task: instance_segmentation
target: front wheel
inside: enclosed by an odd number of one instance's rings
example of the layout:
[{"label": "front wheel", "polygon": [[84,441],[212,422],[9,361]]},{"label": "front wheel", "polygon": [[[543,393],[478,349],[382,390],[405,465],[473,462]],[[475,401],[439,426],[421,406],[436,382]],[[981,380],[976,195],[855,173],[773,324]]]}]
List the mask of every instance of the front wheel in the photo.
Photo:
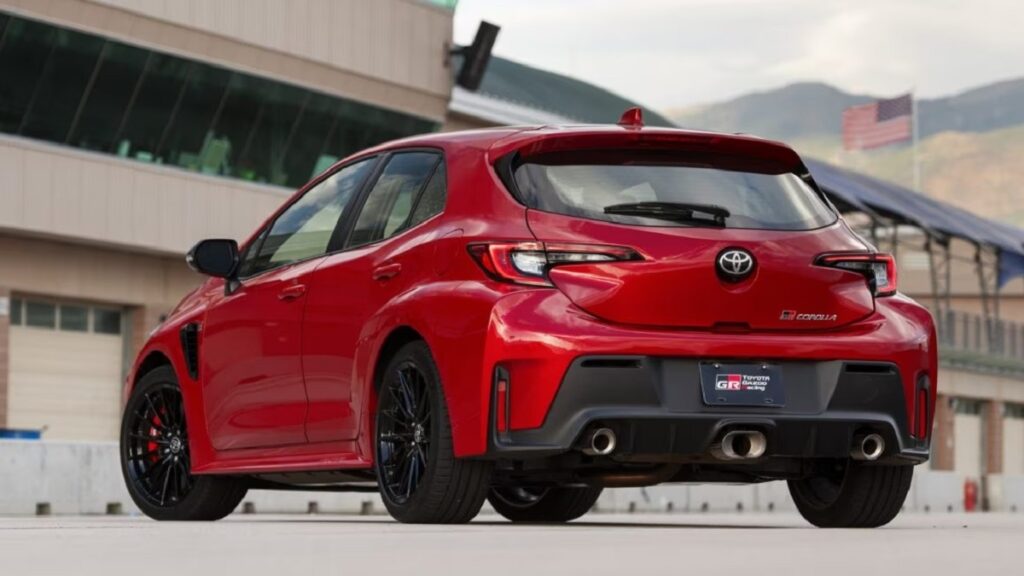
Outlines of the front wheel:
[{"label": "front wheel", "polygon": [[455,458],[453,450],[452,432],[439,374],[429,349],[425,343],[417,341],[405,345],[391,358],[383,375],[379,395],[376,424],[376,467],[382,499],[389,513],[398,521],[408,523],[454,524],[468,522],[478,514],[489,488],[491,466],[488,462]]},{"label": "front wheel", "polygon": [[141,378],[126,405],[122,421],[120,448],[122,471],[130,497],[143,513],[156,520],[217,520],[231,513],[246,495],[247,487],[239,479],[223,476],[197,476],[192,474],[187,420],[182,395],[173,370],[169,366],[151,370]]},{"label": "front wheel", "polygon": [[488,499],[494,510],[507,519],[514,522],[562,523],[577,519],[587,513],[594,505],[602,492],[603,487],[520,487],[496,487],[491,490]]},{"label": "front wheel", "polygon": [[888,524],[900,512],[909,490],[913,473],[913,465],[867,465],[852,460],[839,462],[808,477],[788,482],[790,493],[801,515],[813,525],[825,528],[872,528]]}]

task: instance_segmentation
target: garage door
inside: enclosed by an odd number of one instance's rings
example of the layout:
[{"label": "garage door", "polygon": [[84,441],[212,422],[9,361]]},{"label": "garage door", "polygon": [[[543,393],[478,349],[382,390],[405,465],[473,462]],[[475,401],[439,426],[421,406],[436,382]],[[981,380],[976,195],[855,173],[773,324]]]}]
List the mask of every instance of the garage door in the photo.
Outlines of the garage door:
[{"label": "garage door", "polygon": [[1003,446],[1003,473],[1007,475],[1024,475],[1024,405],[1007,405],[1006,415],[1003,423],[1004,427]]},{"label": "garage door", "polygon": [[955,460],[954,467],[955,471],[969,478],[977,479],[981,477],[982,451],[982,430],[981,403],[977,401],[968,399],[957,399],[954,420],[954,450]]},{"label": "garage door", "polygon": [[9,358],[10,362],[8,407],[9,427],[45,430],[43,437],[48,440],[117,440],[123,360],[122,313],[116,309],[72,303],[62,303],[28,298],[12,300]]}]

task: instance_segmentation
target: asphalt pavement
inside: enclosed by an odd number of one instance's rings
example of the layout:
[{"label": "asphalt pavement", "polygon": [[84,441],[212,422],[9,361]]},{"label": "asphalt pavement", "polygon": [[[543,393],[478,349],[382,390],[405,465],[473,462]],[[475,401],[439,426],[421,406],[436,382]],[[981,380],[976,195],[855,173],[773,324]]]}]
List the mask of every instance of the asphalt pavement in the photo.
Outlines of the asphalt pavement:
[{"label": "asphalt pavement", "polygon": [[528,576],[542,575],[769,574],[794,574],[880,576],[888,574],[968,575],[1024,575],[1024,514],[904,514],[888,527],[872,530],[819,530],[788,514],[594,514],[566,526],[512,525],[495,516],[482,516],[468,526],[403,526],[384,516],[305,516],[235,515],[216,523],[160,523],[137,517],[98,517],[0,518],[0,575],[13,576],[36,574],[134,576],[366,574]]}]

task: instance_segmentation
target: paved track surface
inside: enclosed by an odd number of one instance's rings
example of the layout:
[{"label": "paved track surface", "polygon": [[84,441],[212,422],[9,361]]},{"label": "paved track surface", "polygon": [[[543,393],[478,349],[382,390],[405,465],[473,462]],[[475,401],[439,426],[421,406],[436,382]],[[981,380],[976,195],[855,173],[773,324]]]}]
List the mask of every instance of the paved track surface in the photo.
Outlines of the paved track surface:
[{"label": "paved track surface", "polygon": [[1024,514],[971,514],[904,515],[888,527],[874,530],[819,530],[808,527],[799,517],[786,514],[755,515],[638,514],[630,515],[593,515],[567,526],[514,526],[492,516],[483,516],[470,525],[449,527],[400,525],[385,517],[236,515],[215,524],[161,523],[130,517],[0,518],[0,575],[13,576],[36,574],[161,576],[225,575],[427,575],[618,575],[633,576],[663,574],[794,574],[878,576],[896,574],[997,576],[1024,574]]}]

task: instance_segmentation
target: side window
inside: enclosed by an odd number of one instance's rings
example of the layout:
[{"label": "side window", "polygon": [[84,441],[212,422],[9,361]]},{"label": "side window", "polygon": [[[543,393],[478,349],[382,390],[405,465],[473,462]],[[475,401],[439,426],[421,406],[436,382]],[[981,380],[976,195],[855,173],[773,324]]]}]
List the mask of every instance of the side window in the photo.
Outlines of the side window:
[{"label": "side window", "polygon": [[441,160],[440,154],[428,152],[408,152],[393,155],[368,195],[347,243],[347,247],[356,247],[390,237],[410,225],[410,217],[417,198]]},{"label": "side window", "polygon": [[331,237],[345,209],[352,200],[373,164],[369,159],[344,168],[316,185],[280,214],[260,240],[253,256],[246,254],[243,270],[251,274],[290,263],[326,254]]},{"label": "side window", "polygon": [[443,211],[446,200],[446,179],[445,164],[442,162],[437,165],[435,171],[416,204],[409,225],[414,226]]}]

